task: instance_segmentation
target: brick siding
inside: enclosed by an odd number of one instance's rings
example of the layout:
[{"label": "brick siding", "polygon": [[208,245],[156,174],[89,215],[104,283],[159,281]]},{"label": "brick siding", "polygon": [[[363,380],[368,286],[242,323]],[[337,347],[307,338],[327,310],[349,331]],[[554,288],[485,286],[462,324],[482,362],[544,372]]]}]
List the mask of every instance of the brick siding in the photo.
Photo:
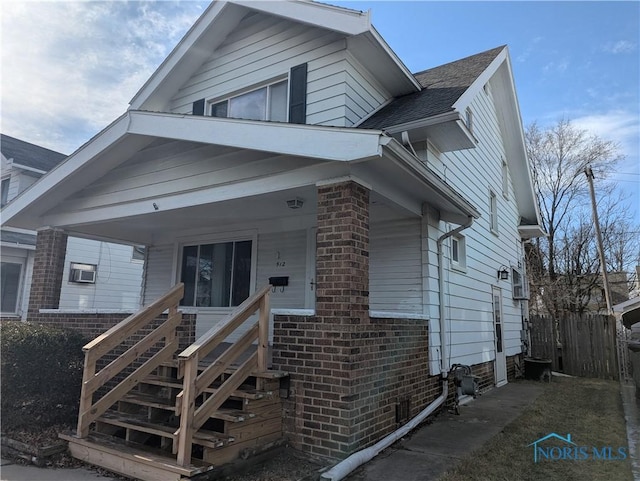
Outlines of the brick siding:
[{"label": "brick siding", "polygon": [[372,444],[399,426],[396,422],[396,403],[409,398],[409,420],[441,394],[439,378],[428,376],[428,342],[427,321],[400,319],[373,319],[365,326],[351,326],[347,330],[338,325],[327,325],[321,317],[275,316],[274,329],[274,367],[291,373],[290,398],[284,401],[285,434],[296,448],[317,455],[332,458],[340,458],[356,450]]}]

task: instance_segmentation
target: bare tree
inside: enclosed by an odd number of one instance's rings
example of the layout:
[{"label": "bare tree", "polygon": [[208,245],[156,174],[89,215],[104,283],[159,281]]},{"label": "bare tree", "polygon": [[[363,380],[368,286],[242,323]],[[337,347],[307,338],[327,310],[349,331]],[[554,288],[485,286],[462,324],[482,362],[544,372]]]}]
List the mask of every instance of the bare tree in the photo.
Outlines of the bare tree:
[{"label": "bare tree", "polygon": [[532,295],[531,307],[550,313],[558,319],[563,311],[582,312],[598,301],[600,281],[598,277],[599,267],[590,205],[587,201],[588,187],[584,169],[589,166],[600,181],[598,185],[599,212],[609,270],[624,271],[637,258],[638,246],[637,236],[633,236],[632,214],[617,195],[614,184],[603,182],[622,158],[617,144],[577,128],[564,118],[549,128],[541,128],[535,123],[528,127],[526,134],[527,149],[533,170],[533,178],[540,206],[542,223],[549,237],[537,239],[527,247],[528,272]]}]

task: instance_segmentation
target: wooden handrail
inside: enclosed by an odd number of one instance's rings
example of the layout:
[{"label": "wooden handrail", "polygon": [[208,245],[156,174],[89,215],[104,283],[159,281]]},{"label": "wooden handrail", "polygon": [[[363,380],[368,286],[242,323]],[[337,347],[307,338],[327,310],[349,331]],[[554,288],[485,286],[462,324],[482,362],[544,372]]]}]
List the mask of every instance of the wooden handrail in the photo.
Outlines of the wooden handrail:
[{"label": "wooden handrail", "polygon": [[[181,283],[175,286],[163,296],[138,312],[128,317],[83,347],[85,354],[85,362],[76,437],[87,438],[90,424],[100,416],[161,364],[173,358],[178,348],[177,329],[182,320],[182,314],[178,310],[178,304],[183,296],[185,286]],[[96,361],[155,319],[166,310],[170,311],[167,320],[98,372],[96,372]],[[164,337],[164,346],[96,402],[93,401],[94,392],[135,362],[152,347]]]},{"label": "wooden handrail", "polygon": [[[178,355],[183,381],[183,389],[178,395],[176,400],[180,415],[180,427],[176,433],[176,441],[174,447],[178,464],[185,466],[191,463],[191,453],[194,435],[207,420],[245,380],[251,372],[263,372],[267,369],[269,305],[271,286],[267,285],[250,296],[222,321],[211,329]],[[240,339],[225,351],[202,372],[198,374],[198,363],[203,359],[258,310],[260,311],[258,319]],[[214,381],[222,375],[256,339],[258,342],[257,351],[252,355],[204,401],[196,408],[196,398]]]}]

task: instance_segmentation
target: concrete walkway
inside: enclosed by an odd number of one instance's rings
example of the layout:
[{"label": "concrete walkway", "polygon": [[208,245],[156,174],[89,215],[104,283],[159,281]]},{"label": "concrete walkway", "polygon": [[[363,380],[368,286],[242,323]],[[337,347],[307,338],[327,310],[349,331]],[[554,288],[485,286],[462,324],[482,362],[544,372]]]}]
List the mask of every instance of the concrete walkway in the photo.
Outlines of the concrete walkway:
[{"label": "concrete walkway", "polygon": [[347,477],[347,481],[423,481],[436,480],[461,459],[479,448],[502,430],[508,424],[517,418],[543,392],[543,385],[530,382],[515,382],[502,387],[493,389],[460,408],[460,415],[442,413],[436,417],[433,423],[422,427],[391,447]]},{"label": "concrete walkway", "polygon": [[101,476],[97,473],[84,468],[70,469],[62,469],[40,468],[33,466],[18,464],[8,460],[0,459],[0,481],[117,481],[113,478]]}]

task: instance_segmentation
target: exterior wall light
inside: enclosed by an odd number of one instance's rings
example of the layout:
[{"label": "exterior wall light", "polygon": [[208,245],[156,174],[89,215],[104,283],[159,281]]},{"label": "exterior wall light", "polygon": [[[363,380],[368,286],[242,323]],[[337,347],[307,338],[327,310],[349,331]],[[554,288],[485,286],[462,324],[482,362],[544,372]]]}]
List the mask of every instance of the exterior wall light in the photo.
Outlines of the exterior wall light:
[{"label": "exterior wall light", "polygon": [[506,266],[501,266],[501,267],[498,271],[498,279],[501,280],[508,280],[509,278],[509,268]]},{"label": "exterior wall light", "polygon": [[296,197],[296,198],[289,200],[286,201],[287,205],[290,209],[298,209],[303,207],[304,201],[303,199]]}]

